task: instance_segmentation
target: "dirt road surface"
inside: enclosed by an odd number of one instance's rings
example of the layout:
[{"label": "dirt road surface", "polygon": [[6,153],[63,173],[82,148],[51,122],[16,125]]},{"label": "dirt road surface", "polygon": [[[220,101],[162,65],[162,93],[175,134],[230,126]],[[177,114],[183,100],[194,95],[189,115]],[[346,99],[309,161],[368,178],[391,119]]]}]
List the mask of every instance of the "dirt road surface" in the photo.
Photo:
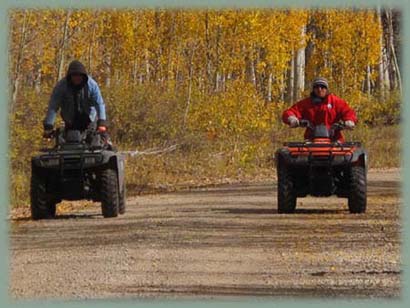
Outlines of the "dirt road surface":
[{"label": "dirt road surface", "polygon": [[60,215],[58,219],[34,222],[26,219],[14,220],[10,223],[11,251],[10,294],[13,299],[52,298],[68,299],[73,298],[233,298],[241,296],[322,297],[400,297],[400,178],[399,169],[368,172],[368,210],[366,214],[353,215],[348,213],[346,200],[334,198],[311,198],[299,199],[297,213],[290,215],[276,214],[276,183],[270,182],[247,185],[241,184],[173,193],[128,198],[128,212],[119,218],[103,219],[98,204],[67,214]]}]

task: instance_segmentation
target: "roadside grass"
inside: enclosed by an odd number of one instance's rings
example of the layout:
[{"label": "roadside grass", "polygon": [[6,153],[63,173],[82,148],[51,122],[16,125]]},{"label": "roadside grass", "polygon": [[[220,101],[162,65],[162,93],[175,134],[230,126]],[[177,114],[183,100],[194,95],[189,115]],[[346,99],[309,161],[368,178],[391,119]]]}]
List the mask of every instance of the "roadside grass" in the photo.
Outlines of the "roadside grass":
[{"label": "roadside grass", "polygon": [[[199,151],[185,151],[181,150],[158,156],[144,156],[132,158],[128,158],[126,164],[127,168],[126,175],[130,193],[138,194],[150,191],[158,191],[199,186],[238,182],[273,181],[276,177],[273,158],[275,150],[282,146],[283,142],[300,140],[304,130],[291,130],[286,127],[277,129],[270,137],[266,136],[253,145],[255,150],[246,160],[241,159],[242,149],[237,149],[237,155],[231,151],[223,151],[220,144],[204,141],[203,149]],[[360,126],[355,130],[345,132],[346,140],[361,141],[368,152],[369,158],[369,168],[394,168],[400,167],[401,157],[401,133],[399,125],[374,127]],[[242,146],[245,152],[249,148],[249,144]]]}]

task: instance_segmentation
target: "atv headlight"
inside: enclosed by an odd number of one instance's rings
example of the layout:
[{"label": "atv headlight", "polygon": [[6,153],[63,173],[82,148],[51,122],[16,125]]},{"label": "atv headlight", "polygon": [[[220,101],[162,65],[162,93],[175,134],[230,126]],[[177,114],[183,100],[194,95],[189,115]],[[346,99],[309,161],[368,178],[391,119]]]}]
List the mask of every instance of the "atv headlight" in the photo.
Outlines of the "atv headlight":
[{"label": "atv headlight", "polygon": [[84,159],[84,163],[89,165],[91,164],[95,164],[96,162],[96,161],[95,157],[87,157]]},{"label": "atv headlight", "polygon": [[59,159],[57,158],[49,158],[51,159],[46,159],[42,161],[43,166],[48,167],[58,166],[59,164]]}]

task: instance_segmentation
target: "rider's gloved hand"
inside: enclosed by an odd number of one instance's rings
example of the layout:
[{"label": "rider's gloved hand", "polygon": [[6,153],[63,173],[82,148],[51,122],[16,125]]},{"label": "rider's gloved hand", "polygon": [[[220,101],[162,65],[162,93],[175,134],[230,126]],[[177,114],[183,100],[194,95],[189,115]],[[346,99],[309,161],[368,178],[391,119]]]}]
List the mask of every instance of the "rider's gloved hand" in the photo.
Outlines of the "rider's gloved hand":
[{"label": "rider's gloved hand", "polygon": [[97,131],[100,133],[105,133],[107,130],[108,129],[104,126],[98,126]]},{"label": "rider's gloved hand", "polygon": [[101,119],[97,121],[97,131],[101,133],[103,133],[107,132],[107,125],[106,120],[101,120]]},{"label": "rider's gloved hand", "polygon": [[52,137],[53,133],[53,126],[48,124],[44,124],[43,138],[48,139],[50,139]]},{"label": "rider's gloved hand", "polygon": [[299,126],[299,121],[297,117],[293,116],[289,116],[288,118],[288,122],[290,126],[290,127],[294,128]]},{"label": "rider's gloved hand", "polygon": [[51,139],[53,134],[53,130],[44,130],[43,134],[43,138],[47,139]]},{"label": "rider's gloved hand", "polygon": [[346,128],[349,129],[353,129],[355,127],[355,123],[353,121],[349,120],[348,120],[344,122]]}]

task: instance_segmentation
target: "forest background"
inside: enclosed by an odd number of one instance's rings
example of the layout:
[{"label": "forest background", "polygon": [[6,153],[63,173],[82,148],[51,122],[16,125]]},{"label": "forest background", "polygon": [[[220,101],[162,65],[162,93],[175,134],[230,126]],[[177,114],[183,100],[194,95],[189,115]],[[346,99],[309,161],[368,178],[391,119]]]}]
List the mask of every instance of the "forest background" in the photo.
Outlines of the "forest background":
[{"label": "forest background", "polygon": [[346,100],[356,110],[360,122],[355,130],[347,133],[347,138],[362,141],[369,152],[370,168],[400,167],[400,115],[402,86],[400,68],[400,12],[385,8],[379,9],[251,10],[11,10],[9,17],[10,134],[11,198],[13,206],[25,206],[29,203],[30,158],[43,146],[42,125],[49,97],[55,83],[64,76],[69,62],[74,59],[82,61],[91,75],[100,85],[108,113],[110,135],[119,150],[137,150],[142,154],[127,158],[126,173],[129,194],[196,186],[243,181],[273,180],[275,176],[273,153],[284,141],[301,139],[303,131],[286,127],[279,119],[284,109],[311,92],[311,79],[320,75],[329,79],[331,91]]}]

